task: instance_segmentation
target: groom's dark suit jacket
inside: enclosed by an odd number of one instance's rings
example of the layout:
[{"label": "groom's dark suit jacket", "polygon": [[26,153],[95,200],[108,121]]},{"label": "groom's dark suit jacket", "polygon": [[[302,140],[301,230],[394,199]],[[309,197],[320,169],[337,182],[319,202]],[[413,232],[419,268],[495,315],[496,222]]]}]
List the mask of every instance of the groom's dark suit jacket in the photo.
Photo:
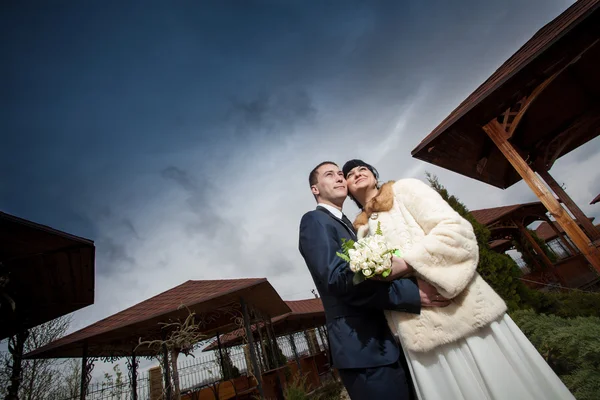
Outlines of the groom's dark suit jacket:
[{"label": "groom's dark suit jacket", "polygon": [[417,283],[412,279],[402,279],[389,282],[367,280],[357,285],[353,284],[353,273],[346,262],[339,258],[335,253],[341,249],[342,238],[355,239],[354,231],[324,208],[319,207],[303,216],[300,225],[299,249],[306,262],[322,300],[325,311],[332,364],[338,369],[353,368],[371,368],[395,363],[399,359],[400,350],[387,324],[383,310],[393,310],[414,313],[420,313],[420,298]]}]

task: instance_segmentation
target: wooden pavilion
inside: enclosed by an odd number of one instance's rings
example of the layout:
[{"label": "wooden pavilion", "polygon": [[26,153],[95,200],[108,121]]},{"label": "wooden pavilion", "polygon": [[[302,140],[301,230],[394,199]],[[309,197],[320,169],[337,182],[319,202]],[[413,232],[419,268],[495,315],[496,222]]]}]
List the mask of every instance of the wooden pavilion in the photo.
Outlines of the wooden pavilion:
[{"label": "wooden pavilion", "polygon": [[590,203],[592,205],[596,204],[596,203],[600,202],[600,194],[594,198]]},{"label": "wooden pavilion", "polygon": [[[86,327],[25,355],[26,358],[82,358],[81,400],[85,398],[95,357],[110,360],[121,357],[128,357],[132,399],[137,399],[137,369],[139,357],[154,357],[158,355],[157,350],[148,346],[138,346],[140,341],[163,340],[177,327],[164,324],[185,320],[193,311],[198,326],[198,332],[208,339],[220,332],[227,332],[240,328],[248,332],[251,325],[263,315],[271,317],[289,313],[290,309],[265,278],[198,281],[191,280]],[[171,381],[167,350],[164,345],[162,350],[164,382],[167,393],[167,398],[171,398]],[[255,370],[258,370],[256,356],[251,345],[251,359]],[[262,384],[258,378],[258,389],[262,396]],[[248,340],[253,344],[253,337],[250,333]]]},{"label": "wooden pavilion", "polygon": [[[490,248],[496,252],[503,253],[514,248],[514,242],[520,244],[520,249],[526,253],[527,258],[534,265],[529,265],[533,270],[522,277],[528,282],[537,282],[536,287],[544,287],[544,285],[555,285],[568,288],[576,288],[585,287],[592,284],[598,280],[598,275],[588,267],[588,263],[578,252],[558,225],[546,215],[547,210],[541,202],[534,202],[530,203],[520,204],[470,211],[476,220],[487,227],[490,231]],[[552,260],[532,235],[527,226],[538,221],[542,222],[535,232],[537,236],[545,242],[551,239],[556,239],[565,250],[567,257]]]},{"label": "wooden pavilion", "polygon": [[[600,135],[600,8],[600,0],[579,0],[540,30],[503,64],[412,151],[414,157],[503,189],[507,188],[522,179],[526,182],[590,264],[600,273],[600,233],[548,172],[557,159]],[[583,225],[579,227],[568,212],[560,204],[555,195]]]},{"label": "wooden pavilion", "polygon": [[95,257],[95,247],[92,241],[1,212],[0,213],[0,340],[11,337],[11,345],[9,349],[13,358],[13,373],[8,396],[17,394],[21,375],[21,361],[29,329],[65,315],[94,303]]},{"label": "wooden pavilion", "polygon": [[[500,250],[506,250],[512,246],[512,240],[529,243],[543,262],[544,267],[552,269],[553,263],[532,236],[527,227],[532,223],[538,221],[550,221],[546,214],[547,211],[541,202],[532,202],[534,203],[519,204],[507,206],[476,210],[471,212],[478,222],[486,226],[490,231],[490,247]],[[535,261],[538,257],[530,257]],[[511,245],[506,245],[507,241]],[[540,265],[536,266],[541,269]],[[559,235],[564,235],[558,232]]]},{"label": "wooden pavilion", "polygon": [[[274,318],[267,322],[260,322],[252,326],[256,352],[262,355],[261,359],[264,367],[261,374],[264,385],[265,394],[267,398],[282,398],[285,386],[291,382],[296,372],[300,372],[307,380],[307,387],[313,390],[321,385],[320,377],[331,372],[327,354],[326,332],[321,329],[325,324],[325,314],[321,298],[303,299],[285,302],[292,311]],[[250,348],[244,330],[238,329],[214,340],[210,345],[203,349],[204,352],[215,350],[219,352],[219,358],[223,359],[222,350],[230,347],[245,346],[245,351]],[[292,351],[294,360],[287,364],[278,364],[275,346],[278,338],[287,338]],[[308,354],[300,355],[297,349],[294,335],[303,332],[309,348]],[[325,351],[321,351],[318,341],[317,334],[325,347]],[[269,346],[264,345],[270,341]],[[270,358],[275,362],[270,362]]]},{"label": "wooden pavilion", "polygon": [[[291,312],[272,318],[271,322],[273,331],[276,336],[285,336],[308,329],[317,328],[325,325],[325,314],[321,299],[317,298],[284,302],[291,308]],[[219,337],[219,341],[222,348],[238,346],[245,344],[245,333],[241,328]],[[257,324],[252,326],[255,340],[260,340],[259,331],[265,326],[262,324]],[[216,339],[202,351],[218,350],[219,344]],[[321,342],[325,343],[323,337]]]}]

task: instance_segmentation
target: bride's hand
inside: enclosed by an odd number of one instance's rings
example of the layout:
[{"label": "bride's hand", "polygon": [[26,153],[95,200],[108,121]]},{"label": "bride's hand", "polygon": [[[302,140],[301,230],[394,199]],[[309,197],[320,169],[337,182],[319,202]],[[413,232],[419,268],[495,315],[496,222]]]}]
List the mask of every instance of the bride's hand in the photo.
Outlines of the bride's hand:
[{"label": "bride's hand", "polygon": [[410,265],[406,263],[404,259],[392,255],[391,273],[387,277],[382,279],[386,281],[391,281],[396,279],[408,277],[414,270]]}]

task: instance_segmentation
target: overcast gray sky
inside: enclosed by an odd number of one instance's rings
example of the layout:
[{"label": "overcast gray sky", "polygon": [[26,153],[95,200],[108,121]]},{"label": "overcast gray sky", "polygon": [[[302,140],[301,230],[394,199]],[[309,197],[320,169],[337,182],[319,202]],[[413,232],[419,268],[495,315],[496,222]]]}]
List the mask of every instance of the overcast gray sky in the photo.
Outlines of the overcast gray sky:
[{"label": "overcast gray sky", "polygon": [[[536,200],[523,182],[503,191],[416,160],[409,153],[435,126],[537,30],[567,8],[573,1],[541,0],[489,2],[477,1],[287,1],[139,2],[75,1],[1,4],[0,35],[2,50],[0,105],[0,179],[0,210],[96,241],[96,304],[76,313],[72,329],[80,328],[190,279],[267,277],[284,299],[308,298],[314,285],[297,250],[299,219],[314,203],[306,181],[312,166],[325,159],[341,163],[353,157],[375,164],[384,180],[424,176],[425,170],[437,174],[444,185],[472,209]],[[588,215],[600,217],[600,206],[587,205],[599,191],[600,140],[596,140],[559,161],[551,171]],[[357,210],[347,201],[347,213],[353,216]]]}]

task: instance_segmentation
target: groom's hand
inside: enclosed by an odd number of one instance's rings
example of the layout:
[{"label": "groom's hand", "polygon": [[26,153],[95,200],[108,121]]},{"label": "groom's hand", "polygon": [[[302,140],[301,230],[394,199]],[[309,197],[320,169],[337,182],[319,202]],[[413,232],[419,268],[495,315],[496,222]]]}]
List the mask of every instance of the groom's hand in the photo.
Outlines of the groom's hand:
[{"label": "groom's hand", "polygon": [[434,286],[423,280],[417,279],[421,301],[421,305],[424,307],[445,307],[449,305],[450,301],[439,294],[437,290]]}]

